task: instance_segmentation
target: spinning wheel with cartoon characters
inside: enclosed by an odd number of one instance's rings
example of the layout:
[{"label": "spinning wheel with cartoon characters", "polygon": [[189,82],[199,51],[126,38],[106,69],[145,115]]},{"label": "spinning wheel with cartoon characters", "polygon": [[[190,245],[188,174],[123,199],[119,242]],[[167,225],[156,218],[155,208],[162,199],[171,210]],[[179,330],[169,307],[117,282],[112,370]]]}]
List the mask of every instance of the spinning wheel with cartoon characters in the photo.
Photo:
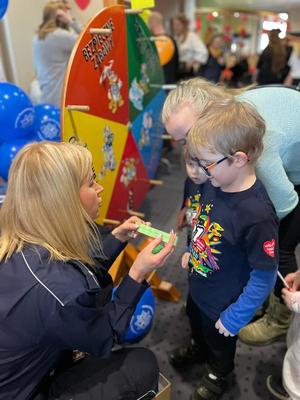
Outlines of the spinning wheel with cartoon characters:
[{"label": "spinning wheel with cartoon characters", "polygon": [[113,5],[102,10],[90,20],[79,38],[71,56],[65,81],[62,118],[62,136],[64,141],[77,141],[87,146],[93,155],[94,169],[98,182],[104,187],[102,208],[97,222],[102,223],[106,220],[122,220],[131,215],[140,215],[138,210],[153,181],[159,161],[162,144],[163,127],[159,116],[165,98],[163,74],[155,44],[151,39],[150,32],[141,17],[132,10],[125,10],[124,5]]}]

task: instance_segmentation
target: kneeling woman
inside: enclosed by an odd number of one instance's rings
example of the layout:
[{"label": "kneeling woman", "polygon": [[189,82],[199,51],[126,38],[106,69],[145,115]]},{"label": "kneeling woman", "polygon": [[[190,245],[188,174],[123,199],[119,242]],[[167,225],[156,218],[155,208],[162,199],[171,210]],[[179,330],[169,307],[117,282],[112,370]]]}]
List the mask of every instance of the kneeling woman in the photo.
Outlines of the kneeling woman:
[{"label": "kneeling woman", "polygon": [[[29,144],[20,151],[13,162],[9,176],[7,195],[0,212],[1,235],[0,246],[0,400],[52,399],[136,399],[148,392],[151,399],[157,390],[158,368],[154,355],[146,349],[134,348],[112,351],[113,346],[121,340],[140,297],[148,286],[144,279],[148,273],[162,265],[173,250],[175,235],[171,234],[170,241],[160,253],[152,254],[153,248],[160,242],[159,238],[150,243],[138,256],[116,292],[112,301],[112,282],[108,270],[131,236],[135,236],[137,217],[132,217],[108,234],[100,236],[100,228],[93,222],[98,216],[103,188],[94,181],[91,155],[87,149],[75,144],[43,142]],[[74,364],[70,355],[74,349],[89,353],[88,357]]]}]

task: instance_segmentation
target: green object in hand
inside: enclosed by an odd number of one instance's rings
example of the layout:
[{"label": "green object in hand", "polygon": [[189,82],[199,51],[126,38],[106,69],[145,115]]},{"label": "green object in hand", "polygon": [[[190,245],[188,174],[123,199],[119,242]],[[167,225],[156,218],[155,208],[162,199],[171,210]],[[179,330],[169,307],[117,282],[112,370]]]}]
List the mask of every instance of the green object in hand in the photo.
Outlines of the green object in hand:
[{"label": "green object in hand", "polygon": [[156,254],[160,252],[164,247],[164,245],[162,244],[160,244],[156,246],[152,251],[153,254]]},{"label": "green object in hand", "polygon": [[[161,236],[164,243],[168,243],[170,236],[170,234],[165,232],[149,226],[144,224],[140,224],[137,230],[140,233],[153,238],[158,238],[156,237]],[[177,244],[177,239],[176,237],[174,244],[175,247]],[[159,252],[161,250],[160,248]]]}]

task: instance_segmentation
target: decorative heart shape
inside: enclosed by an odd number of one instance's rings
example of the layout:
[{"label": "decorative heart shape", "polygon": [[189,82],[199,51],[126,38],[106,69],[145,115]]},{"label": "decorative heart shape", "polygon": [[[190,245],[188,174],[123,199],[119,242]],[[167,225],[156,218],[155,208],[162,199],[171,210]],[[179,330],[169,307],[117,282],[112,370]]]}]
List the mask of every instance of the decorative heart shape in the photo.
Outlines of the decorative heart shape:
[{"label": "decorative heart shape", "polygon": [[78,5],[81,10],[83,10],[87,8],[90,2],[90,0],[75,0],[76,4]]},{"label": "decorative heart shape", "polygon": [[272,239],[272,241],[268,241],[264,242],[263,247],[264,250],[266,254],[273,258],[275,254],[275,239]]},{"label": "decorative heart shape", "polygon": [[206,246],[206,244],[204,240],[203,239],[199,239],[199,237],[196,242],[196,245],[200,252],[203,252],[205,250]]}]

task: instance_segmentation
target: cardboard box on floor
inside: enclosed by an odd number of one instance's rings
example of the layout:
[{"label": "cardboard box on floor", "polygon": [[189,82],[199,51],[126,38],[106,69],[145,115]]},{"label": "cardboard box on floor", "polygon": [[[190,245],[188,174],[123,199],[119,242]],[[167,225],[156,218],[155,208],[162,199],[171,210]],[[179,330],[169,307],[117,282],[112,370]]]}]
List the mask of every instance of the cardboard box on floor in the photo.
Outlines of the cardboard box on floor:
[{"label": "cardboard box on floor", "polygon": [[159,380],[158,391],[159,391],[155,398],[157,400],[171,400],[171,384],[165,376],[161,373],[160,372]]}]

